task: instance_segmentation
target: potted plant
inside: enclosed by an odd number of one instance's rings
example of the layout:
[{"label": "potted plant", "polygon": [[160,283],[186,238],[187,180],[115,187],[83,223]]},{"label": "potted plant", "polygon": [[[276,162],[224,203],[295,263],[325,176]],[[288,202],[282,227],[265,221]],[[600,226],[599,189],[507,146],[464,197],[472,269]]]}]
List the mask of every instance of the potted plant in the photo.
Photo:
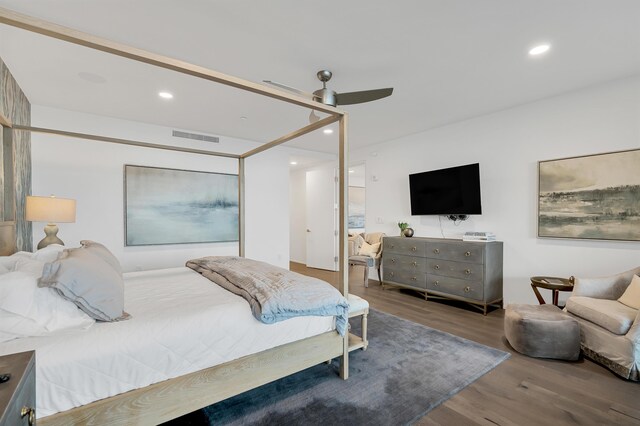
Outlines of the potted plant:
[{"label": "potted plant", "polygon": [[398,226],[400,229],[400,236],[405,236],[404,232],[409,226],[409,224],[405,222],[398,222]]}]

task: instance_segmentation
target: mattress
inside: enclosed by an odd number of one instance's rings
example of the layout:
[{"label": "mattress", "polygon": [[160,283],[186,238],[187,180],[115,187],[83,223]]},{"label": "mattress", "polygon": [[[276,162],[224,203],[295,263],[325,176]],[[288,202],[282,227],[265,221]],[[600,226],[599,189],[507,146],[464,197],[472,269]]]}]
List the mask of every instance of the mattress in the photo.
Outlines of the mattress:
[{"label": "mattress", "polygon": [[87,330],[74,330],[47,336],[18,339],[0,344],[0,355],[31,350],[36,350],[36,403],[38,418],[43,417],[135,389],[217,365],[251,354],[336,329],[334,317],[299,317],[273,324],[263,324],[253,317],[247,301],[225,290],[188,268],[173,268],[125,274],[125,310],[133,317],[126,321],[111,323],[97,323]]}]

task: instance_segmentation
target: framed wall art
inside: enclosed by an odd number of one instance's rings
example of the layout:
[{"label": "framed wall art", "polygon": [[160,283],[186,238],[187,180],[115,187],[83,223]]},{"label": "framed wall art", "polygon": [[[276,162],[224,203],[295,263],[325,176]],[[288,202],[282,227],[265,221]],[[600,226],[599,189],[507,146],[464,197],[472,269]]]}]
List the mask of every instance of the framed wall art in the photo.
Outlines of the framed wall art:
[{"label": "framed wall art", "polygon": [[640,149],[544,161],[539,161],[538,237],[558,238],[640,241]]},{"label": "framed wall art", "polygon": [[124,165],[124,198],[125,246],[219,242],[230,241],[238,241],[239,208],[238,203],[238,175],[129,165]]},{"label": "framed wall art", "polygon": [[348,209],[348,229],[365,229],[365,187],[349,186],[348,189],[349,204]]}]

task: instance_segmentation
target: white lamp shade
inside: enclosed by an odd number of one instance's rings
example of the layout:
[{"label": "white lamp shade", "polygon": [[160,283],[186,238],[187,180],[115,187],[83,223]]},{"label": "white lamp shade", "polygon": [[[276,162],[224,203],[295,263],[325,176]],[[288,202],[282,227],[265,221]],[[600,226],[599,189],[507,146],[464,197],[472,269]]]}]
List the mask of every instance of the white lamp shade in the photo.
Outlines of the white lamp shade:
[{"label": "white lamp shade", "polygon": [[37,222],[60,223],[66,223],[75,222],[76,218],[76,200],[63,198],[35,196],[26,196],[25,219],[28,221]]}]

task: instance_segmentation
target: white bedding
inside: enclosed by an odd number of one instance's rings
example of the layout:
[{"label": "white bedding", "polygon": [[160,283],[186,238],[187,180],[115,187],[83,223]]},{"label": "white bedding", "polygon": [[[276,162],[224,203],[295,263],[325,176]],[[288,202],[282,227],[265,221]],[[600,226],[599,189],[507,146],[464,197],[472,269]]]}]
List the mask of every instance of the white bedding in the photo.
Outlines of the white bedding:
[{"label": "white bedding", "polygon": [[88,330],[74,330],[47,336],[17,339],[0,344],[0,355],[36,349],[37,414],[39,418],[131,390],[203,369],[271,348],[335,329],[334,317],[298,317],[274,324],[263,324],[253,317],[247,301],[225,290],[187,267],[125,274],[125,310],[133,316],[130,320],[112,323],[97,323]]}]

